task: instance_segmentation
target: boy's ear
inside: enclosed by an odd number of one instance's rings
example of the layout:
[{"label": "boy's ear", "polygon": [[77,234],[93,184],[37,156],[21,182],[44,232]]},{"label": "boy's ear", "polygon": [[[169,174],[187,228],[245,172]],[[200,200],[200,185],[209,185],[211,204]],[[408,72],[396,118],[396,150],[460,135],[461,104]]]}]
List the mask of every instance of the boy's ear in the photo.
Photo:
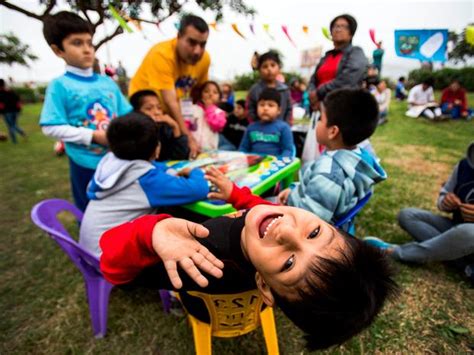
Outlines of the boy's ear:
[{"label": "boy's ear", "polygon": [[257,287],[264,302],[267,306],[273,307],[275,302],[269,286],[268,286],[259,272],[256,272],[255,278],[257,286]]},{"label": "boy's ear", "polygon": [[50,46],[50,47],[56,56],[61,57],[63,52],[57,45],[53,44],[51,45]]},{"label": "boy's ear", "polygon": [[328,127],[328,138],[332,140],[336,138],[337,138],[338,134],[339,136],[340,131],[339,127],[337,125],[333,125],[333,126]]}]

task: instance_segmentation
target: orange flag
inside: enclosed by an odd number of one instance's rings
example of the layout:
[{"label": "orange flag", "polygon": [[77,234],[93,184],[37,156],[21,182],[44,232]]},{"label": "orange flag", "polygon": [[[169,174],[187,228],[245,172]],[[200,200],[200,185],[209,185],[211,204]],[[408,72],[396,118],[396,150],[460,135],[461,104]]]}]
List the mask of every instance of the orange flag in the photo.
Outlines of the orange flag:
[{"label": "orange flag", "polygon": [[234,31],[240,36],[244,39],[246,39],[244,35],[242,34],[238,28],[237,24],[233,23],[231,25]]}]

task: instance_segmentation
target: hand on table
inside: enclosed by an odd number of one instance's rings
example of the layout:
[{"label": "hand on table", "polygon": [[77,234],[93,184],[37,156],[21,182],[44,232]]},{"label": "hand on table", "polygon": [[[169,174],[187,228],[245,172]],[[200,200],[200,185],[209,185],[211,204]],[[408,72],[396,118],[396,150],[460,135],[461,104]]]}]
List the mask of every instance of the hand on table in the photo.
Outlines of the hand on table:
[{"label": "hand on table", "polygon": [[199,269],[217,278],[222,277],[224,264],[218,259],[205,247],[198,242],[195,238],[204,238],[208,236],[209,232],[204,226],[183,219],[175,218],[168,218],[157,223],[153,229],[152,240],[153,248],[163,262],[172,285],[177,289],[182,288],[182,283],[177,270],[178,264],[200,287],[207,287],[208,281],[202,274]]},{"label": "hand on table", "polygon": [[179,176],[184,177],[189,177],[189,175],[192,169],[190,168],[185,168],[181,170],[175,175]]},{"label": "hand on table", "polygon": [[285,189],[279,193],[277,199],[278,203],[282,205],[286,205],[288,200],[288,197],[291,192],[291,190],[292,189],[289,188]]},{"label": "hand on table", "polygon": [[218,199],[226,201],[230,198],[233,188],[233,184],[231,180],[215,167],[210,167],[205,174],[205,178],[217,187],[218,191],[209,193],[208,196],[209,199]]},{"label": "hand on table", "polygon": [[195,160],[200,150],[200,148],[193,136],[190,133],[188,136],[188,146],[190,150],[190,153],[189,158],[193,160],[194,158]]},{"label": "hand on table", "polygon": [[459,208],[461,203],[460,199],[453,193],[452,192],[448,192],[445,196],[441,203],[441,207],[446,211],[453,211]]}]

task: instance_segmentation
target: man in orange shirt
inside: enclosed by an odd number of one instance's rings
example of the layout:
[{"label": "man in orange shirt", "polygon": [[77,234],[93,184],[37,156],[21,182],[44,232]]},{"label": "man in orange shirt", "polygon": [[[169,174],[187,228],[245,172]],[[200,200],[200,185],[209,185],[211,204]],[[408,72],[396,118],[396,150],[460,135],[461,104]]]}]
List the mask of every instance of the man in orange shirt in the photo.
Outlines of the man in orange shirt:
[{"label": "man in orange shirt", "polygon": [[208,24],[201,18],[193,15],[186,15],[181,21],[177,38],[158,43],[150,49],[130,83],[129,96],[138,91],[147,89],[155,91],[159,96],[163,109],[178,122],[181,132],[188,136],[188,142],[190,150],[190,157],[194,158],[199,150],[197,143],[189,132],[184,122],[184,117],[192,113],[191,90],[208,80],[208,71],[210,64],[210,56],[205,50],[209,32]]}]

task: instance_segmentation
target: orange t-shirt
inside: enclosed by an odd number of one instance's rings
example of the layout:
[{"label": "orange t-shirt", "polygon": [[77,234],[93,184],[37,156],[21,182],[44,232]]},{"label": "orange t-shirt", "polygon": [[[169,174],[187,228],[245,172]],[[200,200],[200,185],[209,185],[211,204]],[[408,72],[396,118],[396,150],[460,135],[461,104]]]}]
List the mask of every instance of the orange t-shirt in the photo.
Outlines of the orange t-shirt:
[{"label": "orange t-shirt", "polygon": [[141,90],[153,90],[158,94],[163,109],[166,113],[168,109],[164,103],[161,94],[160,90],[171,90],[175,88],[178,98],[189,97],[192,88],[196,85],[200,85],[208,80],[208,72],[210,64],[210,56],[206,51],[200,61],[193,65],[183,63],[178,60],[176,52],[177,38],[169,40],[159,43],[152,47],[145,57],[130,83],[129,92],[130,97],[134,93]]}]

